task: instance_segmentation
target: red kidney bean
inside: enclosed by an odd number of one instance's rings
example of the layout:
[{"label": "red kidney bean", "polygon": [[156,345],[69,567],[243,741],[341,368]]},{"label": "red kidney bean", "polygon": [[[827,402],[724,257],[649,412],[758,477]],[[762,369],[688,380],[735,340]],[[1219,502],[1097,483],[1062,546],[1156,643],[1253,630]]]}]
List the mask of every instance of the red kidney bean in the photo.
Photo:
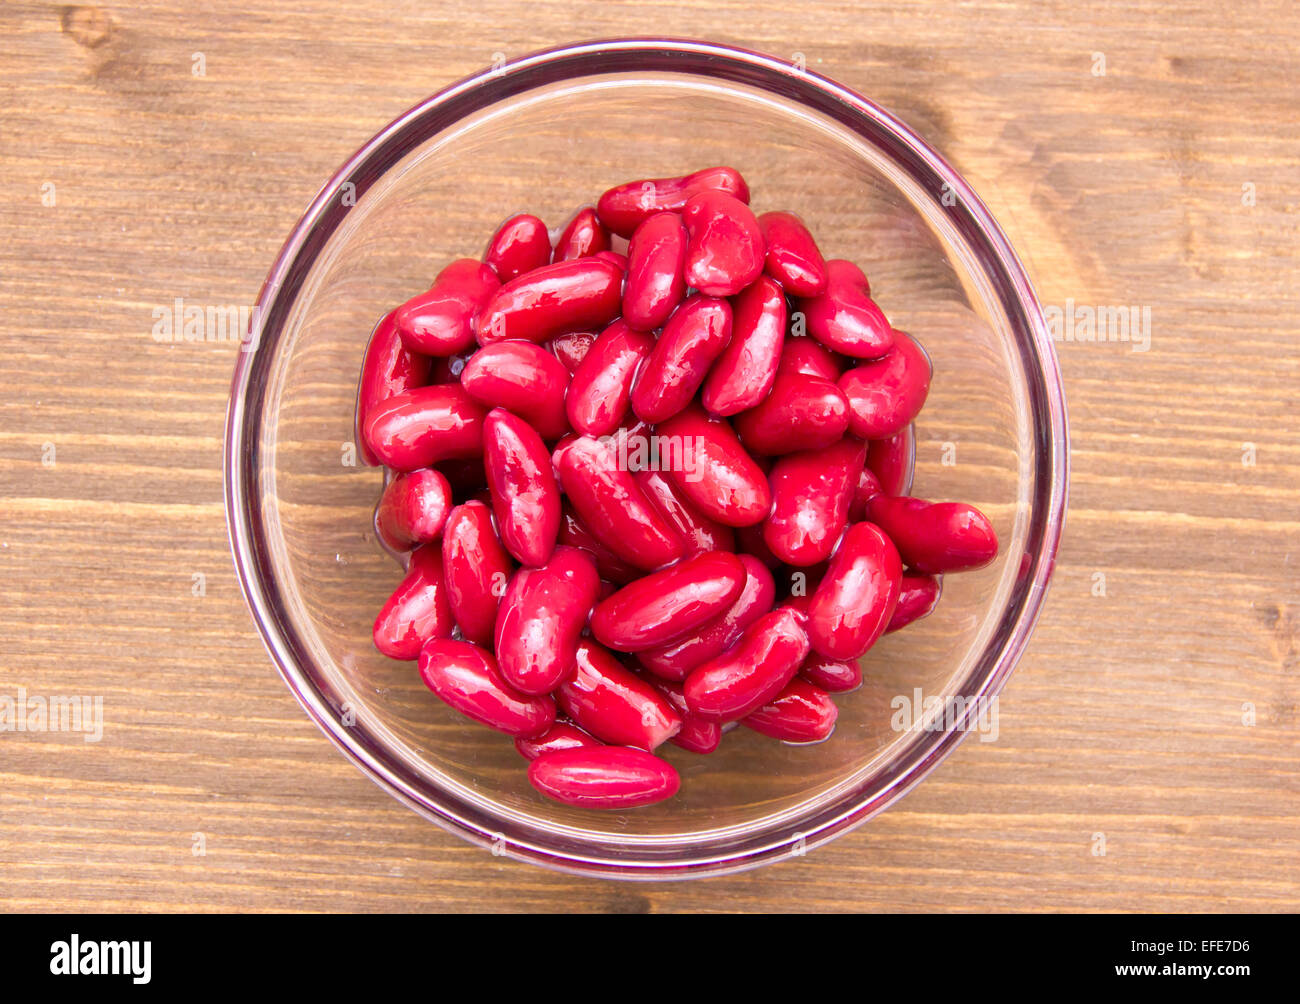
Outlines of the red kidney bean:
[{"label": "red kidney bean", "polygon": [[548,561],[555,547],[561,519],[561,500],[549,453],[538,433],[522,419],[498,407],[488,414],[484,427],[484,462],[496,524],[502,541],[508,551],[524,566],[539,567]]},{"label": "red kidney bean", "polygon": [[809,651],[809,639],[804,627],[802,616],[789,608],[778,607],[752,623],[730,649],[695,668],[685,680],[684,691],[690,711],[697,716],[716,721],[729,721],[743,718],[775,698],[794,676]]},{"label": "red kidney bean", "polygon": [[591,532],[566,502],[563,507],[558,542],[563,545],[580,548],[592,557],[602,578],[618,584],[626,584],[642,575],[642,570],[626,562],[599,540]]},{"label": "red kidney bean", "polygon": [[518,692],[501,674],[497,662],[488,651],[469,642],[438,638],[428,643],[419,653],[419,673],[425,685],[445,703],[470,718],[498,731],[519,738],[538,736],[546,732],[555,722],[555,703],[549,696],[531,696]]},{"label": "red kidney bean", "polygon": [[684,552],[684,543],[673,528],[659,515],[619,459],[617,450],[605,441],[585,436],[572,441],[558,454],[558,467],[561,485],[576,513],[595,536],[623,560],[641,569],[652,570],[677,560]]},{"label": "red kidney bean", "polygon": [[668,320],[633,383],[630,399],[634,413],[643,421],[652,424],[661,423],[681,411],[691,400],[707,375],[715,359],[723,352],[731,338],[732,312],[728,301],[697,294],[684,301]]},{"label": "red kidney bean", "polygon": [[829,738],[834,729],[838,713],[837,707],[826,692],[800,676],[795,676],[774,700],[742,719],[741,724],[755,731],[790,744],[805,744],[821,742]]},{"label": "red kidney bean", "polygon": [[668,740],[675,745],[690,752],[705,754],[715,751],[720,744],[722,733],[722,726],[717,722],[699,718],[689,713],[682,683],[650,676],[645,679],[662,694],[682,720],[680,730]]},{"label": "red kidney bean", "polygon": [[481,453],[485,409],[457,385],[434,385],[407,390],[390,398],[372,410],[363,433],[364,439],[376,457],[385,465],[397,471],[408,471],[430,466],[444,460],[474,457]]},{"label": "red kidney bean", "polygon": [[597,337],[595,333],[585,332],[569,332],[555,337],[548,342],[547,347],[565,367],[570,374],[574,373],[586,356]]},{"label": "red kidney bean", "polygon": [[469,360],[461,376],[461,385],[468,394],[486,407],[503,407],[531,424],[544,440],[555,440],[569,431],[564,401],[571,377],[563,363],[540,346],[530,342],[511,341],[493,343],[482,348]]},{"label": "red kidney bean", "polygon": [[650,217],[639,226],[630,241],[627,259],[627,280],[622,299],[624,320],[635,329],[649,331],[663,326],[685,294],[686,286],[683,273],[686,251],[686,232],[679,213],[661,213]]},{"label": "red kidney bean", "polygon": [[629,261],[626,255],[610,250],[606,250],[597,253],[594,257],[611,262],[618,267],[625,273],[629,270]]},{"label": "red kidney bean", "polygon": [[668,472],[685,496],[707,516],[723,524],[735,527],[748,526],[759,522],[769,514],[771,507],[771,493],[764,473],[746,451],[725,419],[711,419],[698,405],[692,404],[656,428],[655,434],[672,445],[681,462],[670,464]]},{"label": "red kidney bean", "polygon": [[814,297],[824,292],[827,285],[826,264],[811,234],[800,217],[790,212],[769,212],[757,217],[765,246],[765,269],[791,296]]},{"label": "red kidney bean", "polygon": [[669,763],[643,750],[613,745],[589,748],[563,750],[547,753],[532,761],[528,771],[529,782],[541,793],[555,800],[581,808],[622,810],[660,802],[675,795],[681,785],[679,775]]},{"label": "red kidney bean", "polygon": [[782,355],[787,313],[785,297],[779,285],[770,278],[761,277],[734,298],[731,340],[710,371],[702,395],[702,404],[712,415],[729,416],[757,406],[771,391]]},{"label": "red kidney bean", "polygon": [[975,507],[960,503],[934,503],[906,496],[894,498],[879,496],[868,505],[869,517],[892,539],[905,563],[916,571],[938,574],[979,568],[993,561],[998,551],[997,537],[991,522]]},{"label": "red kidney bean", "polygon": [[664,211],[681,211],[693,196],[705,191],[718,191],[731,195],[747,204],[749,200],[749,190],[739,172],[729,167],[714,167],[680,177],[632,181],[614,187],[603,194],[597,203],[597,212],[602,223],[614,233],[624,237],[631,237],[639,225],[651,216]]},{"label": "red kidney bean", "polygon": [[692,197],[682,209],[682,219],[688,238],[683,274],[686,284],[709,296],[724,297],[736,295],[757,279],[763,270],[764,256],[763,238],[754,214],[745,203],[723,192],[706,191]]},{"label": "red kidney bean", "polygon": [[868,294],[868,288],[861,272],[851,263],[841,260],[827,261],[827,286],[823,293],[815,297],[798,299],[794,308],[804,314],[809,334],[829,348],[855,358],[876,358],[888,352],[893,344],[893,332],[886,317]]},{"label": "red kidney bean", "polygon": [[610,648],[631,652],[661,647],[681,639],[730,608],[742,591],[746,580],[746,569],[733,554],[714,551],[689,557],[670,567],[637,580],[597,605],[590,622],[591,634]]},{"label": "red kidney bean", "polygon": [[835,384],[843,372],[840,358],[811,337],[790,337],[785,340],[778,369],[778,373],[796,373],[817,377]]},{"label": "red kidney bean", "polygon": [[777,460],[769,477],[774,501],[772,514],[764,525],[764,539],[772,553],[788,564],[799,566],[811,566],[827,559],[846,525],[849,509],[866,456],[866,444],[849,436],[827,449],[789,454]]},{"label": "red kidney bean", "polygon": [[576,648],[599,589],[599,577],[593,561],[586,553],[573,548],[557,547],[548,563],[539,568],[521,568],[514,573],[502,598],[495,626],[495,649],[502,673],[512,686],[527,694],[549,693],[574,671]]},{"label": "red kidney bean", "polygon": [[373,642],[382,654],[397,660],[416,660],[423,644],[431,639],[450,637],[454,625],[443,577],[443,565],[438,545],[427,544],[413,550],[406,574],[380,610],[373,627]]},{"label": "red kidney bean", "polygon": [[677,532],[683,541],[686,556],[712,551],[735,551],[735,530],[704,515],[685,496],[675,482],[660,471],[645,469],[633,473],[633,478],[657,511]]},{"label": "red kidney bean", "polygon": [[871,441],[868,445],[867,466],[878,479],[882,494],[890,496],[904,495],[912,483],[915,455],[914,426],[909,427],[884,440]]},{"label": "red kidney bean", "polygon": [[368,419],[378,405],[399,394],[428,383],[431,365],[429,358],[411,351],[405,347],[395,323],[393,310],[376,325],[369,339],[363,361],[355,409],[355,434],[359,451],[365,464],[375,466],[382,463],[367,444],[364,432]]},{"label": "red kidney bean", "polygon": [[865,363],[844,373],[838,383],[848,402],[850,430],[854,435],[867,439],[884,439],[900,431],[910,424],[920,412],[928,393],[931,375],[929,359],[914,340],[905,333],[895,330],[894,347],[881,359]]},{"label": "red kidney bean", "polygon": [[743,553],[738,558],[746,573],[746,579],[741,592],[728,609],[699,628],[690,636],[662,647],[642,651],[637,654],[638,662],[651,673],[663,679],[677,681],[684,680],[693,669],[729,649],[750,625],[771,609],[775,596],[775,584],[771,572],[755,557]]},{"label": "red kidney bean", "polygon": [[848,404],[843,394],[835,384],[818,377],[794,373],[778,373],[770,395],[756,407],[734,417],[735,427],[747,449],[761,454],[776,455],[800,451],[823,449],[841,439],[848,427]]},{"label": "red kidney bean", "polygon": [[940,598],[942,589],[942,581],[940,577],[923,573],[908,571],[902,577],[899,600],[885,633],[894,632],[932,613]]},{"label": "red kidney bean", "polygon": [[869,466],[864,466],[859,473],[848,515],[849,522],[859,522],[866,519],[867,506],[873,498],[882,493],[882,488],[879,480]]},{"label": "red kidney bean", "polygon": [[568,722],[557,721],[550,729],[538,736],[531,738],[519,738],[514,741],[519,754],[529,760],[533,760],[545,753],[568,749],[589,748],[604,745],[597,739]]},{"label": "red kidney bean", "polygon": [[497,536],[488,506],[478,501],[471,501],[455,507],[448,517],[442,540],[443,573],[451,612],[464,638],[477,644],[486,646],[492,644],[499,603],[514,570],[514,564]]},{"label": "red kidney bean", "polygon": [[518,214],[507,219],[490,240],[483,260],[493,269],[503,284],[524,274],[549,263],[551,254],[551,244],[547,227],[542,220],[532,214]]},{"label": "red kidney bean", "polygon": [[683,721],[665,697],[648,682],[627,669],[607,650],[584,637],[577,645],[575,673],[560,685],[555,695],[558,705],[580,726],[598,739],[610,744],[635,747],[651,751],[678,732]]},{"label": "red kidney bean", "polygon": [[568,331],[588,330],[606,325],[617,316],[621,307],[622,271],[616,264],[599,258],[589,257],[554,263],[521,275],[500,287],[491,297],[479,315],[476,330],[480,344],[512,339],[542,342]]},{"label": "red kidney bean", "polygon": [[580,434],[600,437],[608,435],[620,426],[627,414],[632,385],[638,370],[654,349],[655,341],[651,334],[634,330],[624,320],[617,320],[602,332],[573,374],[565,404],[568,423]]},{"label": "red kidney bean", "polygon": [[429,290],[414,297],[398,308],[394,318],[402,339],[408,349],[434,356],[449,356],[464,352],[475,343],[474,326],[480,311],[500,285],[500,280],[490,267],[474,259],[458,259],[442,270]]},{"label": "red kidney bean", "polygon": [[374,523],[377,534],[386,546],[395,551],[406,551],[418,544],[436,540],[440,535],[452,505],[451,488],[446,478],[437,470],[423,469],[397,475],[386,487],[376,508]]},{"label": "red kidney bean", "polygon": [[771,570],[777,569],[781,564],[781,560],[772,553],[764,538],[764,525],[761,523],[745,527],[736,528],[737,546],[741,552],[753,556],[767,568]]},{"label": "red kidney bean", "polygon": [[854,660],[841,660],[829,659],[814,652],[807,657],[799,671],[799,676],[823,690],[832,693],[844,693],[852,691],[861,686],[863,677],[860,664]]},{"label": "red kidney bean", "polygon": [[832,659],[857,659],[867,651],[887,626],[898,600],[902,574],[898,551],[882,530],[871,523],[858,523],[849,529],[809,603],[807,630],[813,649],[819,654]]},{"label": "red kidney bean", "polygon": [[594,208],[589,206],[579,210],[565,227],[556,243],[551,262],[556,262],[596,255],[609,249],[609,233],[600,222]]}]

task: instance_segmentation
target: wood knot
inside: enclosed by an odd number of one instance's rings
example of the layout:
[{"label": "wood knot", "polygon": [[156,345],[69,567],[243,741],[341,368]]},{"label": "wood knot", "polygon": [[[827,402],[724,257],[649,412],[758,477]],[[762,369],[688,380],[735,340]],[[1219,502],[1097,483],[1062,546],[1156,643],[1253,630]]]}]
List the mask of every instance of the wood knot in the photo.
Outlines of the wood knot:
[{"label": "wood knot", "polygon": [[61,14],[61,27],[63,32],[79,45],[88,49],[97,49],[109,42],[113,32],[113,20],[110,14],[100,8],[92,6],[69,6],[63,8]]}]

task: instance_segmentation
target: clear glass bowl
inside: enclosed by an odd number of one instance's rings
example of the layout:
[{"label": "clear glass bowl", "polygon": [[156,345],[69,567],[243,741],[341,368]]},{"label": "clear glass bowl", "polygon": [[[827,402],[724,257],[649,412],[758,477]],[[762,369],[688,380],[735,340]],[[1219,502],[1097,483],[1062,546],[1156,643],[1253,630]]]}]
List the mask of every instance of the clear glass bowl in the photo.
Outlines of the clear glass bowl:
[{"label": "clear glass bowl", "polygon": [[[833,81],[772,58],[712,44],[658,38],[576,44],[523,58],[462,81],[405,113],[352,156],[321,191],[284,246],[263,288],[248,345],[237,360],[226,433],[226,502],[236,569],[255,620],[287,684],[323,730],[373,779],[424,816],[494,852],[558,868],[624,878],[675,878],[739,870],[805,851],[864,821],[902,795],[949,754],[971,725],[969,709],[941,730],[893,729],[897,698],[996,696],[1021,655],[1040,608],[1058,545],[1067,484],[1065,407],[1052,342],[1025,272],[997,224],[960,176],[901,121]],[[617,181],[682,173],[715,164],[733,165],[747,177],[757,209],[791,209],[804,216],[827,255],[860,262],[894,325],[918,335],[935,363],[934,387],[917,425],[916,495],[974,502],[992,518],[1003,547],[992,567],[948,578],[933,616],[879,642],[865,658],[865,686],[841,699],[839,725],[829,741],[808,748],[784,745],[741,728],[705,758],[665,746],[684,781],[676,799],[624,814],[583,811],[545,800],[528,786],[523,763],[509,739],[464,720],[425,691],[412,664],[382,658],[370,643],[372,619],[401,573],[372,535],[371,512],[381,486],[380,470],[346,465],[353,434],[353,402],[364,342],[380,315],[418,291],[453,257],[478,255],[500,220],[517,211],[532,211],[555,225]]]}]

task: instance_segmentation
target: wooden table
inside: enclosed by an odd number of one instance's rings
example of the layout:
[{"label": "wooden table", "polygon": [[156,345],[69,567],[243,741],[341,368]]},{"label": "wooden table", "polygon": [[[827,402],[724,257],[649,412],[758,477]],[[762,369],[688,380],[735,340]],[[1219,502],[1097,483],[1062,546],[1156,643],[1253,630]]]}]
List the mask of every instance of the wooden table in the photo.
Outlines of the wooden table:
[{"label": "wooden table", "polygon": [[[1293,910],[1300,906],[1300,587],[1300,448],[1296,436],[1300,117],[1294,103],[1300,21],[1290,3],[980,3],[902,7],[892,3],[618,4],[492,0],[476,5],[285,3],[198,5],[0,5],[1,327],[5,395],[0,403],[0,693],[102,694],[107,727],[98,744],[71,733],[0,733],[0,908],[7,910]],[[794,58],[875,98],[931,138],[981,192],[1025,258],[1044,302],[1149,306],[1151,345],[1064,343],[1059,348],[1072,417],[1072,508],[1051,598],[1028,653],[1004,694],[999,742],[967,743],[915,792],[864,828],[804,858],[738,877],[652,887],[579,880],[491,857],[420,820],[354,770],[307,719],[271,667],[239,595],[227,549],[219,453],[234,350],[227,343],[161,347],[151,338],[152,310],[177,298],[250,304],[281,242],[324,178],[381,125],[425,95],[492,61],[570,39],[654,32],[737,43]]]}]

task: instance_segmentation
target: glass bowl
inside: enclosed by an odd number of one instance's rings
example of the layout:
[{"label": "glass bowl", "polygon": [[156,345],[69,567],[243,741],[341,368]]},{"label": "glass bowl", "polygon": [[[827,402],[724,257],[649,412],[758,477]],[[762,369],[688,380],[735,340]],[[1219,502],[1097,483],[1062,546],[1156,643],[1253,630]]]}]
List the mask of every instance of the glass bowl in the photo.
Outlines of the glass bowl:
[{"label": "glass bowl", "polygon": [[[733,871],[805,852],[866,820],[906,792],[949,754],[1004,684],[1028,641],[1053,566],[1067,494],[1066,416],[1056,359],[1041,311],[1022,266],[999,227],[967,183],[909,127],[842,85],[774,58],[713,44],[660,38],[571,44],[496,66],[443,90],[387,126],[343,165],[310,205],[271,269],[234,376],[224,449],[226,504],[237,574],[258,627],[288,686],[327,735],[374,780],[428,819],[498,854],[576,872],[624,878],[677,878]],[[429,285],[436,270],[454,257],[479,255],[496,226],[511,213],[529,210],[556,226],[613,183],[682,173],[719,163],[746,175],[757,210],[788,209],[803,215],[827,255],[858,261],[892,322],[920,338],[934,362],[933,388],[916,428],[915,494],[975,503],[993,520],[1003,547],[993,566],[948,578],[934,615],[878,642],[864,659],[865,685],[840,699],[835,735],[817,746],[789,746],[738,728],[711,757],[663,747],[684,782],[676,799],[625,813],[592,812],[545,800],[531,788],[511,740],[460,718],[423,688],[414,665],[381,657],[371,645],[371,621],[401,573],[373,536],[371,516],[383,475],[354,461],[353,402],[364,344],[379,316]],[[903,713],[916,698],[945,700],[948,713],[920,727]]]}]

